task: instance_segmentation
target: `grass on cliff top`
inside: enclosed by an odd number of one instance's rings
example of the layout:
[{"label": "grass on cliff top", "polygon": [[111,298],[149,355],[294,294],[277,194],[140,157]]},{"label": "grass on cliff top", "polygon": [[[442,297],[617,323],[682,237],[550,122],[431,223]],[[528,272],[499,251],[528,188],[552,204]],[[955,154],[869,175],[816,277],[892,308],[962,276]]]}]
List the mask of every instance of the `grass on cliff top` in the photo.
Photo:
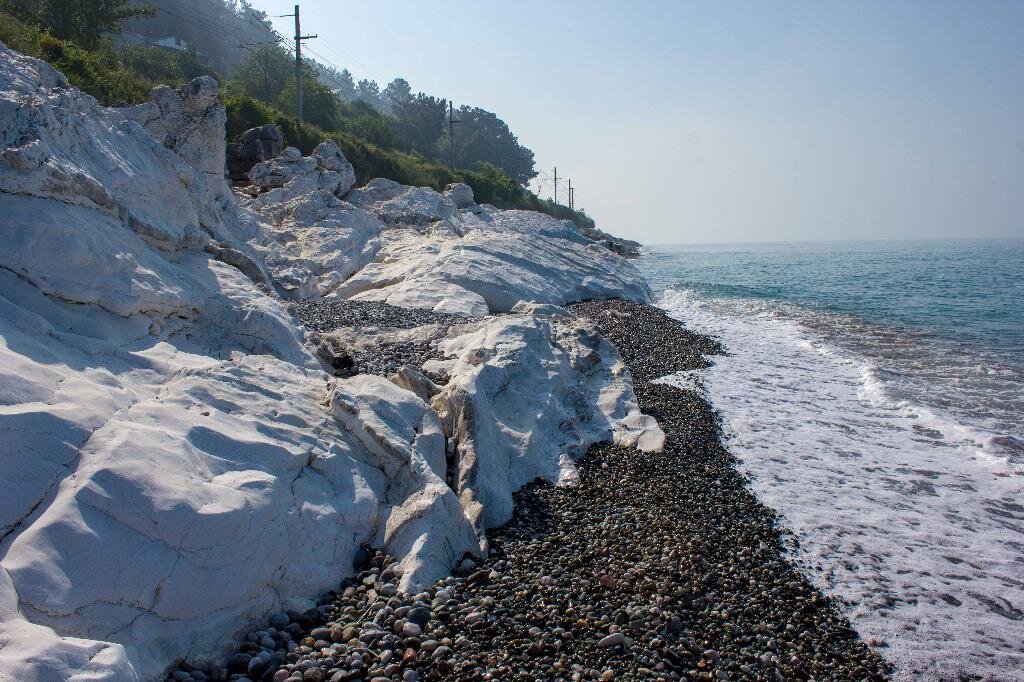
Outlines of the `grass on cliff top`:
[{"label": "grass on cliff top", "polygon": [[[540,198],[523,188],[492,164],[478,164],[473,170],[448,168],[419,155],[381,147],[346,133],[325,131],[307,123],[302,123],[267,104],[228,87],[222,88],[221,99],[227,111],[227,140],[234,140],[247,129],[270,122],[279,126],[287,145],[298,147],[305,155],[326,138],[335,140],[353,165],[360,185],[379,176],[407,185],[426,186],[441,191],[449,183],[464,182],[472,187],[477,201],[503,207],[538,211],[562,219],[573,220],[579,227],[592,227],[595,223],[585,214]],[[65,74],[71,84],[107,106],[137,104],[148,100],[151,89],[160,84],[179,86],[200,75],[210,75],[223,82],[223,78],[202,64],[194,53],[154,47],[124,47],[116,49],[111,41],[105,40],[91,49],[57,38],[6,13],[0,11],[0,40],[15,51],[44,60]]]}]

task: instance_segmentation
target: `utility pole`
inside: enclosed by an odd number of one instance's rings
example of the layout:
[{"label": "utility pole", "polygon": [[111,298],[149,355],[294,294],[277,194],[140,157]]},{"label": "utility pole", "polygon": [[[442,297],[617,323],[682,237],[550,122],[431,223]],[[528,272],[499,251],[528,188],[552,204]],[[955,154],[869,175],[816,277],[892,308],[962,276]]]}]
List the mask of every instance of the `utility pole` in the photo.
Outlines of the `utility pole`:
[{"label": "utility pole", "polygon": [[455,168],[455,150],[454,129],[454,125],[461,122],[461,120],[455,120],[453,110],[453,101],[449,99],[449,135],[450,157],[450,168],[454,170]]},{"label": "utility pole", "polygon": [[573,190],[571,182],[571,177],[568,181],[569,203],[570,210],[574,209],[573,208]]},{"label": "utility pole", "polygon": [[553,196],[553,201],[556,206],[558,203],[557,198],[558,180],[557,169],[557,165],[554,169]]},{"label": "utility pole", "polygon": [[296,103],[295,103],[297,118],[301,124],[303,120],[303,74],[301,52],[301,44],[303,40],[313,39],[319,37],[315,35],[302,36],[300,26],[300,14],[299,5],[295,4],[293,15],[281,15],[282,17],[289,16],[294,16],[295,26],[295,69],[296,91]]}]

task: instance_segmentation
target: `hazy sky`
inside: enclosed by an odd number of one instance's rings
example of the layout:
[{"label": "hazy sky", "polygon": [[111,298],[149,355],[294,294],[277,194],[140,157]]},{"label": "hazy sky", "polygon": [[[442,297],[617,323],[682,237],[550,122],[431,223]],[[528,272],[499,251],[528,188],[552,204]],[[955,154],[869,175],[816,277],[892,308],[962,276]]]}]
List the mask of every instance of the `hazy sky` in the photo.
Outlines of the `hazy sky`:
[{"label": "hazy sky", "polygon": [[[1024,1],[732,2],[609,1],[301,0],[304,32],[320,34],[308,47],[337,65],[382,84],[401,75],[417,90],[495,111],[536,155],[539,167],[572,178],[578,201],[606,231],[652,243],[825,239],[1002,236],[1024,236]],[[277,14],[290,12],[294,0],[256,0],[255,5]],[[281,32],[292,34],[291,19],[277,19]]]}]

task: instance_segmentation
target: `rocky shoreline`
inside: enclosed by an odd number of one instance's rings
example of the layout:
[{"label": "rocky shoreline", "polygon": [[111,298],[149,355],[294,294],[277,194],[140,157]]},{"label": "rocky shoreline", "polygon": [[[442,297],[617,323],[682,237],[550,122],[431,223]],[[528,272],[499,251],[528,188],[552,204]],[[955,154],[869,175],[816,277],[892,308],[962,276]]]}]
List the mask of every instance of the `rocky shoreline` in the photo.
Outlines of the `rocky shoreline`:
[{"label": "rocky shoreline", "polygon": [[[49,65],[0,46],[0,115],[9,143],[0,155],[0,203],[6,220],[0,259],[1,476],[6,483],[0,501],[0,679],[162,680],[179,661],[213,670],[173,670],[175,679],[626,679],[756,675],[767,678],[815,676],[880,677],[886,672],[827,601],[810,589],[780,554],[773,516],[750,495],[720,442],[713,414],[697,395],[652,382],[661,375],[702,365],[718,347],[648,307],[652,291],[641,273],[601,235],[537,212],[477,205],[469,186],[411,187],[380,177],[356,188],[354,170],[335,142],[326,139],[307,156],[291,146],[260,162],[249,171],[250,188],[233,188],[225,179],[225,114],[214,79],[202,76],[180,88],[157,87],[146,104],[109,110],[79,91]],[[253,624],[278,613],[227,662],[221,658]],[[585,303],[566,311],[571,302],[614,297],[636,302]]]},{"label": "rocky shoreline", "polygon": [[[663,452],[648,453],[609,444],[596,445],[579,461],[580,485],[565,488],[538,481],[518,492],[513,520],[488,532],[490,556],[480,564],[467,556],[454,575],[415,595],[401,594],[396,586],[401,575],[392,558],[365,549],[357,559],[356,574],[305,613],[278,614],[263,629],[250,633],[239,651],[214,672],[179,668],[169,679],[306,680],[469,680],[888,679],[890,667],[858,638],[836,604],[813,588],[784,556],[774,513],[756,501],[725,448],[714,411],[696,392],[654,382],[660,376],[707,365],[708,356],[722,351],[715,341],[688,331],[654,307],[617,299],[571,305],[573,314],[591,319],[618,349],[632,374],[636,393],[644,412],[656,416],[667,437]],[[352,324],[367,315],[338,311],[340,318]]]}]

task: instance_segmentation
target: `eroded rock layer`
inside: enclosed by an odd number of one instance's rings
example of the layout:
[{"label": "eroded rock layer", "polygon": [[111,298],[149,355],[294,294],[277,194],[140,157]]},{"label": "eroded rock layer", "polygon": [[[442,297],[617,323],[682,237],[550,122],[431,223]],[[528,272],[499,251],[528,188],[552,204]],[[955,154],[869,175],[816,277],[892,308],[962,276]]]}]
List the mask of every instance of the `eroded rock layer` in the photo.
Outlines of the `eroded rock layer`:
[{"label": "eroded rock layer", "polygon": [[[398,585],[411,591],[446,574],[458,557],[486,552],[485,527],[509,518],[513,490],[535,477],[568,484],[577,478],[573,458],[603,439],[656,450],[663,437],[654,420],[641,414],[621,358],[590,324],[566,317],[558,306],[585,298],[615,295],[647,300],[648,285],[629,263],[579,233],[572,224],[537,214],[476,206],[463,186],[444,194],[379,180],[355,190],[353,169],[333,143],[323,143],[307,158],[290,149],[251,168],[251,192],[235,196],[224,177],[224,116],[213,80],[200,78],[180,89],[158,88],[146,105],[109,110],[75,89],[49,65],[0,47],[0,679],[156,679],[180,659],[197,664],[216,659],[244,627],[280,611],[309,609],[310,600],[350,574],[361,544],[382,547],[397,558]],[[448,324],[379,324],[372,333],[384,343],[415,343],[396,370],[385,363],[352,364],[346,376],[324,364],[320,349],[357,346],[362,335],[345,326],[313,332],[297,322],[286,301],[327,297],[337,306],[353,300],[459,315]]]}]

